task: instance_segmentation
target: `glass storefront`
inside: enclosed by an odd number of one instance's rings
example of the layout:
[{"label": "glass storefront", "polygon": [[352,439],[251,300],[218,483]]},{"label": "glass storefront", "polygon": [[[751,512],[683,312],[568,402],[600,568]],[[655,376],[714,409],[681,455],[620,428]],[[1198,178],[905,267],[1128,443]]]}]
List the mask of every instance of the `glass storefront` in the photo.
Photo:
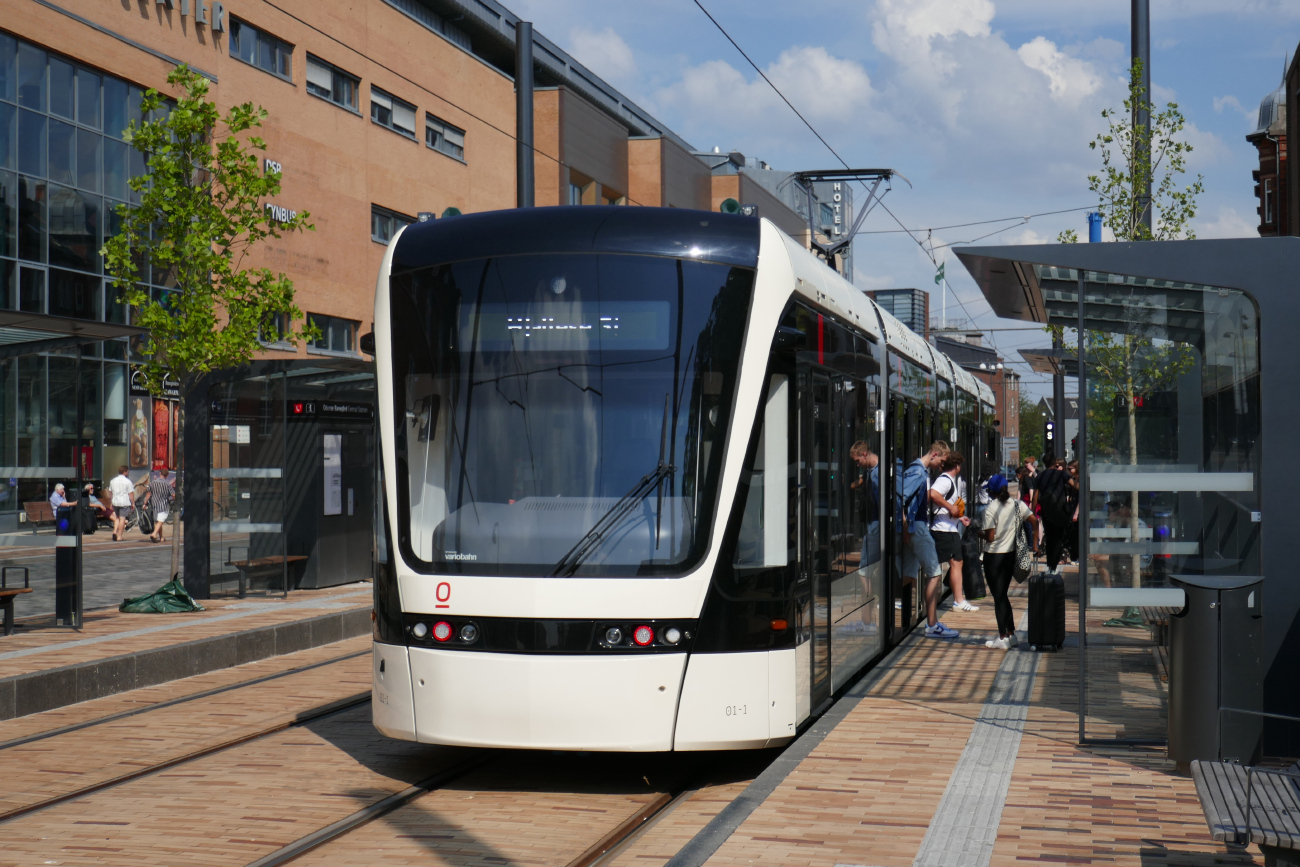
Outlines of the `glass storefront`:
[{"label": "glass storefront", "polygon": [[[132,119],[139,123],[142,89],[0,32],[0,308],[86,320],[126,323],[128,316],[104,274],[101,249],[119,221],[114,209],[135,199],[127,179],[146,173],[143,157],[123,140],[122,133]],[[21,503],[46,499],[55,483],[75,477],[77,368],[76,349],[0,361],[0,517],[21,511]],[[137,360],[127,340],[109,340],[85,346],[79,382],[85,398],[81,433],[83,473],[100,483],[123,465],[142,471],[158,466],[160,441],[163,461],[175,467],[167,442],[174,442],[177,414],[175,401],[154,402],[144,394],[129,395],[127,360]],[[168,289],[165,274],[152,275],[147,267],[141,276],[157,291]]]}]

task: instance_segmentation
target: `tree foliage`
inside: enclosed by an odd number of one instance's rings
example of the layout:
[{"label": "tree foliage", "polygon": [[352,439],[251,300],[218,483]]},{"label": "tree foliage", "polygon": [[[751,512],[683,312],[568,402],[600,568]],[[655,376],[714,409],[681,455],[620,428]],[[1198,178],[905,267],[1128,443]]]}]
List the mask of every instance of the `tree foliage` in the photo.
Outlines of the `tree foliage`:
[{"label": "tree foliage", "polygon": [[1022,392],[1019,398],[1019,447],[1020,459],[1022,463],[1030,457],[1040,457],[1044,450],[1044,417],[1038,404]]},{"label": "tree foliage", "polygon": [[[149,174],[129,179],[140,203],[117,207],[122,229],[104,245],[105,266],[122,301],[133,309],[132,322],[147,329],[142,367],[148,389],[158,397],[165,377],[178,381],[183,394],[205,373],[247,363],[261,347],[262,329],[275,320],[298,323],[304,315],[295,305],[292,280],[266,267],[245,267],[249,251],[266,239],[313,228],[305,211],[280,224],[270,220],[264,204],[280,192],[280,173],[260,171],[258,153],[267,147],[259,136],[246,134],[260,127],[268,112],[250,102],[232,107],[223,118],[208,96],[208,80],[183,64],[169,73],[168,82],[181,94],[170,110],[159,91],[148,89],[141,104],[144,122],[131,124],[125,134],[129,143],[146,156]],[[139,282],[145,265],[153,267],[154,283],[176,288],[157,297]],[[313,333],[301,325],[274,336],[293,344]]]},{"label": "tree foliage", "polygon": [[[1088,177],[1089,189],[1100,198],[1099,210],[1105,224],[1119,241],[1192,239],[1196,236],[1189,223],[1196,213],[1196,198],[1203,190],[1203,176],[1198,174],[1194,182],[1184,187],[1179,186],[1181,177],[1186,171],[1186,157],[1194,150],[1191,144],[1175,137],[1185,129],[1185,120],[1176,103],[1168,103],[1163,110],[1155,111],[1142,85],[1142,62],[1138,59],[1131,68],[1128,92],[1123,111],[1108,107],[1100,113],[1109,126],[1107,132],[1098,134],[1088,147],[1101,153],[1102,171]],[[1149,125],[1138,124],[1135,119],[1142,110],[1149,115]],[[1152,208],[1151,228],[1147,227],[1146,213]],[[1148,184],[1152,189],[1151,202],[1145,201]]]},{"label": "tree foliage", "polygon": [[[120,230],[103,247],[105,266],[121,301],[132,309],[132,323],[146,329],[140,367],[147,389],[156,397],[162,397],[166,379],[178,383],[183,400],[204,374],[248,363],[260,348],[265,328],[274,328],[273,339],[293,344],[319,335],[317,328],[302,325],[303,314],[294,304],[294,284],[285,274],[245,264],[250,253],[262,240],[313,228],[305,211],[279,223],[270,220],[263,201],[280,193],[280,173],[260,171],[258,153],[265,150],[265,141],[253,133],[267,116],[266,110],[249,102],[232,107],[223,117],[208,97],[208,80],[182,64],[169,73],[168,83],[180,93],[173,106],[152,88],[141,99],[142,123],[131,122],[124,136],[146,159],[149,173],[129,179],[129,186],[139,197],[138,204],[119,206]],[[171,574],[179,572],[179,532],[173,532]],[[170,288],[158,294],[141,282],[146,266],[152,269],[152,283]],[[177,430],[176,453],[183,456],[183,424]]]}]

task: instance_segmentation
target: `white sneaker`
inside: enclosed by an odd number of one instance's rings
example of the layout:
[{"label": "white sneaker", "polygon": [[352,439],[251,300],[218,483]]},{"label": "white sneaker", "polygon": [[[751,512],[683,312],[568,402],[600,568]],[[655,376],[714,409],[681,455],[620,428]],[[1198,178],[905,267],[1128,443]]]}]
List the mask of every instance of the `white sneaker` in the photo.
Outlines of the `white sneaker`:
[{"label": "white sneaker", "polygon": [[1010,649],[1010,645],[1007,638],[998,638],[994,639],[986,640],[985,645],[986,648],[1003,650],[1005,651]]},{"label": "white sneaker", "polygon": [[979,607],[970,603],[969,601],[964,600],[953,604],[953,610],[958,610],[966,612],[971,612],[978,611]]}]

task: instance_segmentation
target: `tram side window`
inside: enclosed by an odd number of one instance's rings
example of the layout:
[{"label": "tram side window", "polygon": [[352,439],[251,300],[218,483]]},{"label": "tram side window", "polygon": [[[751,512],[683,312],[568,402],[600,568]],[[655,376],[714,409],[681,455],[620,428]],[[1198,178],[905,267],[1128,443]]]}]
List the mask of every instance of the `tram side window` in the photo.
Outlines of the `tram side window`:
[{"label": "tram side window", "polygon": [[786,566],[789,559],[789,502],[788,489],[790,384],[787,375],[773,375],[770,380],[759,439],[752,466],[745,469],[742,483],[744,503],[734,565],[743,568]]}]

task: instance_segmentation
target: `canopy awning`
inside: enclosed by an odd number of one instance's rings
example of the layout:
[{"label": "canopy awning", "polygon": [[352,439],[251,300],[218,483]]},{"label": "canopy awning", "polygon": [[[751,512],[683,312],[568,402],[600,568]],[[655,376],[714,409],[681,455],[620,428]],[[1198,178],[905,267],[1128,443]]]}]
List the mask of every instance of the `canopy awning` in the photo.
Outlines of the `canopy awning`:
[{"label": "canopy awning", "polygon": [[0,311],[0,359],[4,359],[41,353],[110,339],[136,336],[144,333],[144,329],[134,326],[15,311]]}]

